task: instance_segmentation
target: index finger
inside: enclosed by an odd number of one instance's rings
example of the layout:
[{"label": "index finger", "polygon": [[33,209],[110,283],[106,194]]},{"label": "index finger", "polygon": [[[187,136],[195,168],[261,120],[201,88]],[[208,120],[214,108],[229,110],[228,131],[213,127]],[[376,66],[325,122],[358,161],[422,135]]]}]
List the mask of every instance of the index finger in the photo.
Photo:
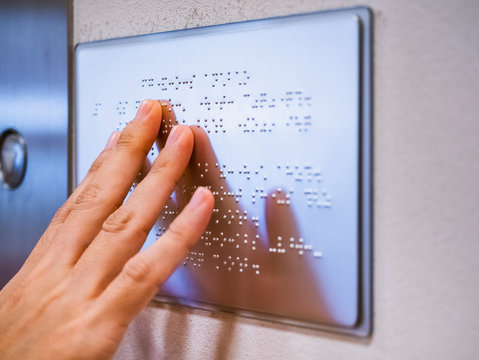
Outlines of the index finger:
[{"label": "index finger", "polygon": [[160,103],[154,100],[145,100],[141,105],[134,119],[123,129],[117,144],[112,150],[107,160],[103,162],[89,183],[78,196],[74,203],[70,214],[63,225],[63,238],[72,240],[59,247],[59,251],[62,253],[61,260],[73,265],[100,230],[103,223],[109,215],[121,205],[129,190],[133,181],[138,174],[151,147],[158,135],[160,129],[162,117],[162,111]]}]

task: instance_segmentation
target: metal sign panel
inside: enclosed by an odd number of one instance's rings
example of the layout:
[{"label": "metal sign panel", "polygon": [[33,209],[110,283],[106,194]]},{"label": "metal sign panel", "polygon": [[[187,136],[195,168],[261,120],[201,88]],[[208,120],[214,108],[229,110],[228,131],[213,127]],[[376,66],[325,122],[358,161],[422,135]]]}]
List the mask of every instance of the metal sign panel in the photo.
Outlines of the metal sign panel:
[{"label": "metal sign panel", "polygon": [[[202,128],[203,141],[197,142],[187,175],[182,179],[146,241],[147,247],[162,234],[197,185],[209,186],[215,196],[215,210],[207,230],[181,266],[163,286],[157,298],[203,308],[226,310],[249,316],[361,335],[369,334],[371,327],[370,296],[371,190],[370,39],[371,17],[365,7],[184,30],[90,43],[80,44],[75,53],[75,121],[76,159],[74,179],[79,182],[113,130],[122,129],[134,115],[141,101],[146,98],[169,99],[178,123]],[[147,158],[153,160],[160,150],[155,144]]]}]

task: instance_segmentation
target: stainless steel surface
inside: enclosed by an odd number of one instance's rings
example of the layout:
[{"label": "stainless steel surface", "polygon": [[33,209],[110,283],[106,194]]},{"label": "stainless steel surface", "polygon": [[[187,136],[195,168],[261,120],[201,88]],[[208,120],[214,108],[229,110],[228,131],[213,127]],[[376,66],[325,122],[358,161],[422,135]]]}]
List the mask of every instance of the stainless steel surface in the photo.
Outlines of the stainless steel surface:
[{"label": "stainless steel surface", "polygon": [[13,129],[6,129],[0,136],[0,181],[5,189],[16,189],[22,182],[25,174],[27,163],[27,148],[23,136],[17,131]]},{"label": "stainless steel surface", "polygon": [[15,189],[0,188],[0,286],[6,283],[20,267],[39,238],[57,209],[67,197],[68,147],[68,20],[69,2],[61,0],[34,1],[30,0],[0,1],[0,133],[11,128],[21,131],[28,148],[28,160],[25,176],[22,183]]},{"label": "stainless steel surface", "polygon": [[[162,234],[197,185],[210,186],[215,196],[215,211],[206,232],[182,265],[162,288],[158,298],[204,308],[226,310],[249,316],[366,336],[371,330],[370,265],[371,226],[370,109],[370,44],[371,16],[366,8],[357,8],[339,11],[311,14],[163,33],[78,45],[75,60],[75,134],[76,148],[75,181],[80,181],[112,131],[123,128],[133,116],[143,98],[171,99],[171,109],[164,112],[164,123],[195,124],[195,150],[188,171],[146,241],[146,247]],[[155,144],[148,157],[152,162],[158,153],[160,145]],[[166,124],[160,133],[165,135],[170,128]]]}]

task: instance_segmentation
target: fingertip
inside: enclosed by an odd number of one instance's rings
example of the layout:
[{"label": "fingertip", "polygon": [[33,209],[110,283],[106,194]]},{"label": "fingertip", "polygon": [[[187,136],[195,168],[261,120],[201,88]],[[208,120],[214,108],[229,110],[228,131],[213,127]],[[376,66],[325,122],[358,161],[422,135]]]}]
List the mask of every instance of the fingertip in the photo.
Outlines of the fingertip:
[{"label": "fingertip", "polygon": [[174,128],[179,128],[183,132],[183,136],[185,136],[188,140],[189,142],[193,143],[194,141],[194,135],[192,131],[189,126],[183,125],[175,125]]},{"label": "fingertip", "polygon": [[144,119],[151,118],[152,115],[161,119],[162,115],[161,105],[158,101],[150,99],[147,99],[142,101],[137,111],[135,118],[136,119],[140,120],[140,121]]},{"label": "fingertip", "polygon": [[180,125],[175,125],[170,132],[166,140],[165,148],[172,147],[176,147],[178,152],[179,151],[186,154],[190,157],[193,149],[194,141],[194,137],[191,131],[188,126]]},{"label": "fingertip", "polygon": [[214,197],[211,191],[205,187],[200,186],[196,190],[192,198],[189,203],[191,207],[197,210],[209,211],[211,212],[214,205]]},{"label": "fingertip", "polygon": [[161,120],[162,118],[162,108],[160,102],[156,100],[153,100],[149,99],[148,102],[151,102],[151,110],[150,114],[152,114],[156,117]]},{"label": "fingertip", "polygon": [[155,138],[156,138],[162,123],[162,112],[160,104],[155,100],[147,99],[142,101],[138,109],[133,121],[127,124],[123,132],[129,133],[133,128],[141,129],[149,143],[153,135],[153,142]]},{"label": "fingertip", "polygon": [[146,117],[150,112],[153,106],[153,105],[152,101],[148,100],[143,100],[140,105],[137,111],[136,116],[137,119],[141,119]]}]

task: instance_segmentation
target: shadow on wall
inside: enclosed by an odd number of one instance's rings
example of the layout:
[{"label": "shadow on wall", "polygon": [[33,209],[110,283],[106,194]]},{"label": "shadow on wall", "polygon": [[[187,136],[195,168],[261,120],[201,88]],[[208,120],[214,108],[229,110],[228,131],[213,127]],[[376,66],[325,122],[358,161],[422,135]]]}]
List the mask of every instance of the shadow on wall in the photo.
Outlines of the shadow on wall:
[{"label": "shadow on wall", "polygon": [[[193,358],[227,359],[234,334],[236,319],[235,315],[223,313],[219,315],[173,305],[157,303],[153,303],[142,312],[131,324],[115,357],[116,360],[137,358],[146,359],[192,359],[192,350],[198,352]],[[197,312],[207,314],[209,318],[219,321],[219,326],[199,325],[192,320],[190,315]],[[197,341],[201,338],[207,340],[206,344]],[[194,350],[192,342],[199,344]],[[162,310],[167,310],[166,314]]]},{"label": "shadow on wall", "polygon": [[[289,335],[293,334],[345,342],[360,346],[370,346],[374,338],[362,338],[352,337],[342,334],[336,334],[272,322],[251,319],[224,312],[213,313],[205,310],[199,310],[178,305],[156,302],[152,302],[130,325],[123,341],[115,356],[115,360],[140,359],[173,359],[177,360],[190,359],[208,359],[219,360],[231,358],[231,350],[236,327],[249,324],[267,330],[279,331],[278,335],[285,341],[276,342],[281,345],[276,354],[286,351],[283,355],[296,351],[300,345]],[[262,344],[255,343],[254,347],[262,346]]]}]

